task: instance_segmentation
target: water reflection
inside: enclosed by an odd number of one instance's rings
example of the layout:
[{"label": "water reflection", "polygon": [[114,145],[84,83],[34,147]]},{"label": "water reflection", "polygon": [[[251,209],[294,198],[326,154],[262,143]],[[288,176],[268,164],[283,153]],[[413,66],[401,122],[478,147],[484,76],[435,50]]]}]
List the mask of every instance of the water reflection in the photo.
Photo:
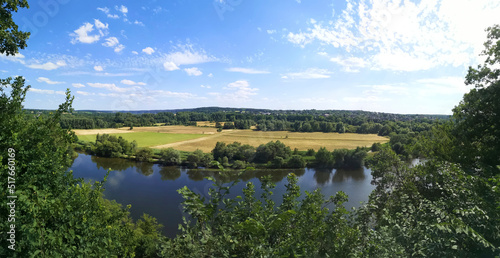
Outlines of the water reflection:
[{"label": "water reflection", "polygon": [[332,173],[332,169],[315,169],[314,178],[315,179],[317,184],[322,186],[330,182],[330,178]]},{"label": "water reflection", "polygon": [[142,174],[146,176],[148,176],[152,175],[154,171],[153,168],[154,164],[153,163],[145,162],[138,162],[137,164],[136,162],[137,171]]},{"label": "water reflection", "polygon": [[162,166],[159,172],[161,176],[161,180],[165,181],[166,180],[174,180],[180,177],[181,175],[181,169],[180,167],[166,166]]},{"label": "water reflection", "polygon": [[366,180],[365,179],[365,175],[363,167],[358,169],[337,169],[332,178],[332,182],[344,182],[349,180],[360,181]]},{"label": "water reflection", "polygon": [[91,161],[96,164],[97,168],[106,170],[110,169],[114,171],[123,171],[129,168],[135,167],[137,163],[132,161],[120,158],[106,158],[93,156],[89,156],[91,157]]}]

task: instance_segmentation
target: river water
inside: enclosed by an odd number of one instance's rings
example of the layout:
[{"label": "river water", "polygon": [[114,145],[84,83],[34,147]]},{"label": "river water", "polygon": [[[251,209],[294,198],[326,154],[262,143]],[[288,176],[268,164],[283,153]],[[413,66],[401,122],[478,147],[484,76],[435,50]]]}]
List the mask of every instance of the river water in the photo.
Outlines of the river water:
[{"label": "river water", "polygon": [[115,200],[125,206],[131,204],[131,215],[134,220],[138,219],[144,212],[157,218],[159,223],[164,224],[163,233],[169,237],[174,237],[178,232],[178,224],[182,222],[182,217],[187,215],[183,213],[181,204],[183,200],[176,190],[185,186],[207,198],[209,189],[213,183],[204,177],[210,176],[228,183],[236,180],[240,180],[231,190],[230,198],[241,194],[247,182],[255,183],[256,194],[260,197],[260,177],[270,174],[275,185],[273,200],[279,204],[287,183],[286,177],[291,171],[298,176],[298,184],[303,192],[319,189],[327,198],[339,191],[344,191],[349,197],[349,201],[345,204],[347,208],[358,207],[360,203],[368,201],[368,196],[375,187],[370,184],[371,178],[371,170],[366,168],[354,170],[296,169],[279,169],[259,170],[244,172],[238,176],[236,172],[228,177],[221,177],[218,172],[200,169],[195,170],[179,167],[164,167],[156,164],[146,163],[139,163],[125,159],[97,157],[85,154],[79,154],[71,168],[75,177],[83,178],[87,181],[103,180],[109,167],[112,170],[105,184],[105,198]]}]

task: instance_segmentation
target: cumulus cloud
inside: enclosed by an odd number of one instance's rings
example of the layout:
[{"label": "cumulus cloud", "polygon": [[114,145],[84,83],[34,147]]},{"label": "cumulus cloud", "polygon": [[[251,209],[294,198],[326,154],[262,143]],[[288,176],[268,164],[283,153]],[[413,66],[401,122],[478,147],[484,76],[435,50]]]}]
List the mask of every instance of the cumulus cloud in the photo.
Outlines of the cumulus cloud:
[{"label": "cumulus cloud", "polygon": [[164,57],[165,62],[164,63],[164,68],[168,71],[177,70],[182,65],[190,65],[204,63],[208,62],[217,61],[217,58],[208,55],[202,50],[197,51],[193,49],[192,45],[187,45],[185,46],[180,46],[180,51],[171,52]]},{"label": "cumulus cloud", "polygon": [[[101,36],[103,36],[107,35],[108,24],[105,24],[101,22],[97,19],[95,19],[93,24],[87,22],[72,33],[68,34],[72,37],[71,42],[72,44],[81,43],[90,44],[95,42],[99,40]],[[98,29],[97,30],[98,34],[91,34],[94,30],[94,25]]]},{"label": "cumulus cloud", "polygon": [[124,45],[120,44],[119,45],[119,40],[115,37],[108,37],[102,45],[106,47],[114,48],[114,52],[118,53],[122,51],[125,47]]},{"label": "cumulus cloud", "polygon": [[120,12],[121,12],[125,17],[128,12],[128,8],[122,5],[120,6],[115,6],[115,9]]},{"label": "cumulus cloud", "polygon": [[198,76],[202,75],[202,73],[197,67],[194,67],[190,68],[185,68],[184,71],[190,76]]},{"label": "cumulus cloud", "polygon": [[[308,29],[288,33],[287,38],[289,42],[304,47],[313,42],[317,42],[345,50],[349,55],[366,56],[366,67],[375,70],[413,71],[428,70],[438,66],[467,66],[477,62],[476,58],[483,48],[482,43],[486,35],[483,29],[498,22],[498,14],[500,10],[500,3],[495,0],[474,1],[466,0],[410,1],[388,1],[348,0],[346,8],[331,21],[320,21],[308,23]],[[354,66],[339,61],[338,64],[343,65],[346,70],[357,70]]]},{"label": "cumulus cloud", "polygon": [[84,95],[84,96],[95,95],[95,93],[91,93],[83,91],[76,91],[77,94]]},{"label": "cumulus cloud", "polygon": [[66,82],[53,81],[48,78],[44,77],[38,77],[36,80],[39,82],[43,82],[49,84],[62,84]]},{"label": "cumulus cloud", "polygon": [[258,94],[256,92],[260,89],[256,88],[250,88],[250,85],[248,81],[244,80],[239,80],[228,84],[224,89],[227,90],[232,91],[231,93],[223,94],[224,95],[219,95],[219,97],[223,97],[225,99],[236,101],[246,101],[250,100],[251,96]]},{"label": "cumulus cloud", "polygon": [[150,47],[145,47],[147,48],[142,49],[142,53],[143,52],[149,55],[153,54],[155,51],[154,49]]},{"label": "cumulus cloud", "polygon": [[33,92],[41,94],[50,94],[65,95],[65,92],[63,91],[46,90],[45,89],[30,88],[29,91],[32,92]]},{"label": "cumulus cloud", "polygon": [[125,79],[120,81],[122,82],[120,83],[132,86],[137,85],[144,86],[147,84],[143,82],[135,82],[131,80]]},{"label": "cumulus cloud", "polygon": [[72,83],[72,86],[76,88],[82,88],[86,86],[80,83]]},{"label": "cumulus cloud", "polygon": [[330,76],[331,72],[325,69],[311,68],[307,69],[307,70],[300,72],[289,73],[282,75],[281,79],[319,79],[330,78]]},{"label": "cumulus cloud", "polygon": [[115,92],[125,92],[130,90],[131,89],[117,87],[114,83],[87,83],[88,86],[96,88],[100,88]]},{"label": "cumulus cloud", "polygon": [[233,72],[238,72],[248,74],[267,74],[271,72],[269,72],[264,70],[260,70],[249,68],[234,67],[226,69],[226,71]]},{"label": "cumulus cloud", "polygon": [[179,68],[175,63],[171,62],[165,62],[163,65],[165,70],[170,71],[178,70]]},{"label": "cumulus cloud", "polygon": [[19,53],[14,54],[16,55],[11,55],[7,56],[6,54],[2,53],[0,54],[0,58],[14,62],[18,62],[22,64],[25,64],[24,57],[25,59],[25,56]]},{"label": "cumulus cloud", "polygon": [[48,62],[42,64],[36,63],[28,65],[26,66],[33,69],[52,70],[62,67],[67,65],[65,61],[57,61],[56,63]]}]

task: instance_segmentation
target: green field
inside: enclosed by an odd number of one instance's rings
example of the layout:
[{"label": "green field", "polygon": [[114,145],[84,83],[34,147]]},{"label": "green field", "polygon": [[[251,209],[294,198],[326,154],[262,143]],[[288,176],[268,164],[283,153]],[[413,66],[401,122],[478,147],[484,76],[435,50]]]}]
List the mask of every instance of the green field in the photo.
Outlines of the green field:
[{"label": "green field", "polygon": [[[207,136],[202,134],[171,134],[167,133],[147,132],[134,132],[132,133],[124,133],[110,134],[118,137],[119,136],[130,142],[134,140],[137,142],[139,147],[147,147],[178,142],[188,140],[194,139],[202,137]],[[78,139],[82,141],[95,142],[96,136],[95,134],[90,134],[88,135],[78,135]]]}]

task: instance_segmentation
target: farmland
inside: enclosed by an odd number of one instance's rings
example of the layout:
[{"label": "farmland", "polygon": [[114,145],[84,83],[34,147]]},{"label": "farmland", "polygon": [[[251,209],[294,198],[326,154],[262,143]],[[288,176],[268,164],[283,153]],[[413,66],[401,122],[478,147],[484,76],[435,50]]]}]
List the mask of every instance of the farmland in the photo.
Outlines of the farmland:
[{"label": "farmland", "polygon": [[89,130],[74,130],[80,140],[89,141],[94,141],[96,133],[107,133],[120,136],[129,141],[136,140],[140,147],[151,147],[157,149],[172,147],[175,149],[183,151],[192,151],[199,149],[205,152],[210,152],[214,147],[218,141],[227,143],[238,142],[251,145],[256,147],[267,142],[279,140],[293,149],[303,150],[312,149],[318,150],[321,147],[325,147],[329,150],[344,148],[352,149],[361,146],[369,146],[376,142],[384,143],[389,139],[372,134],[357,134],[347,133],[343,134],[333,133],[322,133],[318,132],[308,133],[280,131],[270,131],[266,132],[247,130],[225,130],[221,133],[217,133],[215,128],[188,126],[162,126],[160,127],[137,127],[132,130],[127,128],[113,129]]},{"label": "farmland", "polygon": [[[155,146],[161,144],[166,144],[190,140],[206,136],[204,134],[184,133],[161,133],[149,131],[150,132],[144,131],[135,132],[120,133],[107,132],[112,135],[119,136],[130,142],[134,140],[138,143],[138,147],[148,147]],[[96,138],[96,134],[77,134],[79,140],[90,142],[94,142]]]}]

